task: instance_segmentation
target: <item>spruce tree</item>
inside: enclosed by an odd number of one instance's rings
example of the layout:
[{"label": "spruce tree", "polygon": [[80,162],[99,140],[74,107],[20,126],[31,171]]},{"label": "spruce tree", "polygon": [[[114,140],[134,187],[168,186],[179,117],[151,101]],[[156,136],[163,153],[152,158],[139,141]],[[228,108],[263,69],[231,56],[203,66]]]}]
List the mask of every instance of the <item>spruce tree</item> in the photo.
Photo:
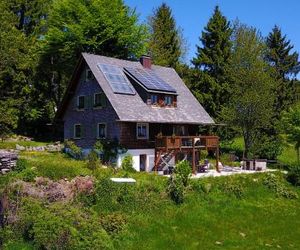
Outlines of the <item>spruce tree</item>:
[{"label": "spruce tree", "polygon": [[218,113],[220,110],[222,105],[227,102],[229,94],[229,89],[227,81],[225,77],[225,68],[230,58],[232,45],[230,39],[232,32],[230,23],[225,16],[223,16],[218,6],[216,6],[213,15],[209,20],[207,25],[202,33],[200,40],[202,46],[197,46],[197,51],[196,56],[192,61],[194,68],[203,72],[193,80],[196,85],[191,87],[196,96],[202,95],[202,103],[211,115],[216,118]]},{"label": "spruce tree", "polygon": [[295,89],[294,82],[291,78],[297,74],[300,70],[299,66],[300,64],[298,60],[298,53],[292,52],[293,46],[290,41],[286,37],[285,35],[282,35],[281,29],[276,25],[269,34],[266,40],[266,42],[268,49],[267,53],[266,58],[269,63],[274,69],[276,78],[280,80],[278,85],[276,86],[275,93],[276,91],[275,109],[277,112],[277,116],[280,116],[281,111],[287,109],[292,102],[294,98]]},{"label": "spruce tree", "polygon": [[164,3],[155,10],[153,14],[149,19],[150,31],[151,35],[149,43],[149,47],[154,63],[159,65],[173,67],[177,66],[183,53],[182,46],[182,40],[179,29],[176,27],[176,23],[174,18],[172,14],[171,8]]}]

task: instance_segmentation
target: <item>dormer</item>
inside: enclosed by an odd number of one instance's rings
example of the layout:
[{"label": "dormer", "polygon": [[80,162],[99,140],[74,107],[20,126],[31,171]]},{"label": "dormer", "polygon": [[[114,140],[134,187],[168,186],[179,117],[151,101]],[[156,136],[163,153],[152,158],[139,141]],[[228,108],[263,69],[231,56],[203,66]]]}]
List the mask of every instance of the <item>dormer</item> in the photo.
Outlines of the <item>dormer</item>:
[{"label": "dormer", "polygon": [[151,62],[151,57],[147,56],[142,56],[140,61],[144,68],[136,67],[135,68],[129,67],[125,67],[124,71],[126,75],[129,79],[139,94],[146,104],[155,107],[177,107],[177,93],[175,89],[170,85],[158,76],[155,71],[151,67],[152,63]]}]

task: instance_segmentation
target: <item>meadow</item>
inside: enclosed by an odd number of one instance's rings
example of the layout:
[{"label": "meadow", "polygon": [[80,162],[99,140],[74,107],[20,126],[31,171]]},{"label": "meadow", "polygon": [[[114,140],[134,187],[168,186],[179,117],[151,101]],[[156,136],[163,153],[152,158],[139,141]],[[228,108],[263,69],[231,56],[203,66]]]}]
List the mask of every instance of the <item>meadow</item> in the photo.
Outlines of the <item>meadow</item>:
[{"label": "meadow", "polygon": [[[0,176],[0,187],[2,191],[17,180],[24,180],[29,183],[35,183],[34,177],[39,176],[47,177],[54,182],[62,179],[70,180],[76,176],[94,176],[94,191],[88,194],[80,193],[71,201],[59,201],[39,200],[35,198],[17,196],[14,188],[10,187],[10,198],[13,203],[18,199],[19,209],[19,221],[4,228],[0,234],[0,239],[5,250],[22,249],[281,249],[300,249],[300,202],[299,198],[300,189],[287,182],[285,174],[279,172],[200,179],[191,179],[184,193],[184,202],[178,205],[171,200],[166,191],[167,178],[153,174],[143,173],[134,173],[108,168],[88,169],[86,161],[75,160],[62,153],[32,152],[22,152],[18,170],[5,176]],[[113,176],[122,176],[133,177],[138,181],[135,185],[113,184],[108,180]]]}]

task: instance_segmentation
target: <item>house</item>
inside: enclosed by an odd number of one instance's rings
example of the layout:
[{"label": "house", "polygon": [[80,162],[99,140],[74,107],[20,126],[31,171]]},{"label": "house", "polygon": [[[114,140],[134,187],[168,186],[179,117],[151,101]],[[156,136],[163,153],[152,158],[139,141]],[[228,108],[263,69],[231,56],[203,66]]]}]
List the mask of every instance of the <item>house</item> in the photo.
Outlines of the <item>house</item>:
[{"label": "house", "polygon": [[[218,157],[218,137],[199,135],[199,125],[207,125],[214,124],[213,120],[195,98],[173,68],[153,65],[150,56],[142,56],[140,62],[123,60],[102,56],[83,53],[75,70],[60,107],[57,112],[56,118],[64,123],[64,138],[74,140],[77,145],[88,152],[98,139],[118,140],[120,144],[125,146],[133,157],[135,169],[139,171],[166,170],[178,160],[186,159],[192,162],[193,169],[195,173],[200,157],[200,152],[202,148],[215,150]],[[123,155],[119,154],[116,164],[120,165]]]}]

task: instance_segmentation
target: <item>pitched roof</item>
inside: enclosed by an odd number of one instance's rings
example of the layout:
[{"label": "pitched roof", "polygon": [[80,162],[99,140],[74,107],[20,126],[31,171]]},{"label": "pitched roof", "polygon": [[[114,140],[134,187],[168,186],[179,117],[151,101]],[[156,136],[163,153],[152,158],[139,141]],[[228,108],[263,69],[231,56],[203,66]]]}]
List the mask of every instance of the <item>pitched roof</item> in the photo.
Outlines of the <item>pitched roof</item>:
[{"label": "pitched roof", "polygon": [[212,119],[196,99],[184,83],[173,68],[152,65],[151,68],[158,76],[174,88],[178,94],[177,99],[177,108],[164,108],[152,107],[144,102],[138,94],[133,95],[115,94],[103,74],[99,69],[97,65],[100,64],[109,64],[123,68],[126,67],[139,68],[143,69],[143,66],[138,62],[124,60],[102,56],[85,53],[82,53],[82,56],[93,73],[96,79],[118,115],[120,121],[137,122],[164,123],[205,124],[211,124],[215,123]]}]

